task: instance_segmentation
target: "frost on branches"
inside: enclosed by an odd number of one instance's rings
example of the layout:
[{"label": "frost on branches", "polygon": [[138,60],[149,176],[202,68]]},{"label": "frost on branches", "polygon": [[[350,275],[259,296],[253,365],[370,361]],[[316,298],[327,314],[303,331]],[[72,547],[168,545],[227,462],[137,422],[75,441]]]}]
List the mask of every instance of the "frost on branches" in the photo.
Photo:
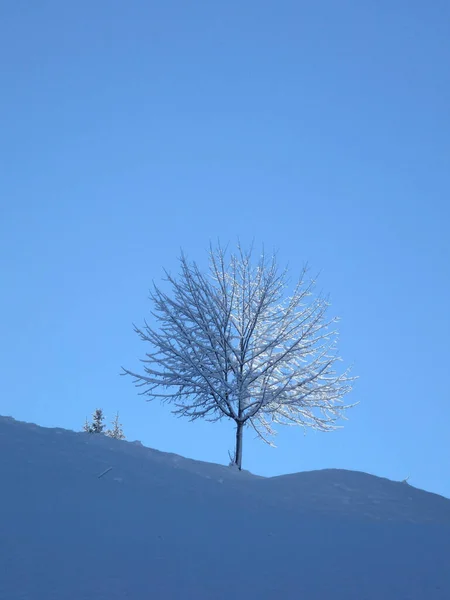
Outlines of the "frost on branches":
[{"label": "frost on branches", "polygon": [[275,424],[298,425],[324,431],[333,430],[346,407],[342,399],[351,389],[353,379],[347,370],[338,371],[339,358],[336,348],[336,318],[328,319],[326,315],[328,303],[325,297],[312,295],[316,281],[307,279],[306,267],[291,295],[286,295],[287,271],[278,268],[275,256],[268,259],[263,255],[252,264],[252,251],[245,251],[240,247],[230,256],[220,247],[209,249],[209,272],[205,273],[181,254],[179,276],[165,275],[172,293],[166,292],[154,285],[150,295],[153,306],[154,326],[144,322],[144,327],[134,329],[142,340],[149,343],[150,349],[143,361],[143,374],[124,369],[150,399],[160,399],[174,403],[174,413],[192,419],[204,418],[211,421],[228,418],[236,422],[236,440],[234,460],[240,470],[242,463],[242,439],[244,426],[253,428],[260,438],[270,444]]}]

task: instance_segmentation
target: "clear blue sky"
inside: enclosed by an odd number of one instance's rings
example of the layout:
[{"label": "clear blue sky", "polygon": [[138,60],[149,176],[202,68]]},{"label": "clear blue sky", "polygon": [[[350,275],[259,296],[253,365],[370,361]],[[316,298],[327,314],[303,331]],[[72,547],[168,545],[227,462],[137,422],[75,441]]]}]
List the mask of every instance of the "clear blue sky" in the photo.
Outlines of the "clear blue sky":
[{"label": "clear blue sky", "polygon": [[163,266],[174,271],[180,247],[202,263],[210,239],[251,241],[279,248],[280,261],[289,263],[294,276],[306,260],[321,273],[320,286],[332,295],[332,312],[341,316],[341,354],[360,377],[351,400],[359,401],[342,430],[331,434],[303,433],[298,429],[279,430],[276,450],[265,447],[248,432],[244,444],[244,467],[265,475],[329,467],[357,469],[400,480],[411,474],[412,484],[450,496],[449,304],[450,90],[450,3],[444,0],[428,3],[402,0],[326,1],[118,1],[76,2],[16,0],[0,4],[1,129],[0,138],[0,370],[0,413],[44,425],[80,429],[86,416],[99,406],[111,417],[119,409],[127,436],[151,447],[209,461],[226,462],[234,441],[231,422],[214,425],[176,420],[166,406],[145,403],[127,378],[119,377],[120,365],[135,368],[145,349],[132,330],[131,322],[142,323],[150,308],[147,295],[152,279],[160,280]]}]

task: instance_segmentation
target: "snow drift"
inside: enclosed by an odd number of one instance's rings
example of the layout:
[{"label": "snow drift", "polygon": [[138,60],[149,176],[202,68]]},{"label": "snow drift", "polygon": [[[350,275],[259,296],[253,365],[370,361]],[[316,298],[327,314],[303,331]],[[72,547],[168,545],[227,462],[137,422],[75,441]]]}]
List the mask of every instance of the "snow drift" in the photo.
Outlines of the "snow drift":
[{"label": "snow drift", "polygon": [[240,599],[369,600],[441,600],[450,598],[450,500],[406,485],[355,471],[327,470],[270,478],[261,478],[218,465],[203,463],[145,448],[138,443],[120,441],[98,435],[43,428],[0,417],[0,600],[88,600],[143,599],[204,600]]}]

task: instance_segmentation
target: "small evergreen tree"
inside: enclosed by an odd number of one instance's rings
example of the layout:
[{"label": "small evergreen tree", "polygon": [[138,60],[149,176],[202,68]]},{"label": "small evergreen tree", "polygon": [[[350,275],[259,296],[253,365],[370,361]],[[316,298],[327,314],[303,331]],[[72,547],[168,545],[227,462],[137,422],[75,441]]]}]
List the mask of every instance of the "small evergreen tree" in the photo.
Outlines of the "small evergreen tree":
[{"label": "small evergreen tree", "polygon": [[88,433],[93,433],[92,428],[92,426],[88,421],[86,417],[85,423],[83,427],[83,430]]},{"label": "small evergreen tree", "polygon": [[93,418],[92,423],[88,423],[87,417],[83,429],[83,430],[88,433],[98,434],[105,433],[104,430],[105,425],[104,424],[104,417],[102,409],[96,409],[93,414]]},{"label": "small evergreen tree", "polygon": [[106,431],[106,435],[112,438],[119,439],[125,439],[125,436],[123,432],[122,425],[119,421],[119,413],[117,412],[115,417],[113,421],[112,422],[112,429]]},{"label": "small evergreen tree", "polygon": [[104,422],[104,417],[102,409],[96,409],[93,415],[92,429],[92,433],[103,433],[104,428],[105,426],[103,420]]}]

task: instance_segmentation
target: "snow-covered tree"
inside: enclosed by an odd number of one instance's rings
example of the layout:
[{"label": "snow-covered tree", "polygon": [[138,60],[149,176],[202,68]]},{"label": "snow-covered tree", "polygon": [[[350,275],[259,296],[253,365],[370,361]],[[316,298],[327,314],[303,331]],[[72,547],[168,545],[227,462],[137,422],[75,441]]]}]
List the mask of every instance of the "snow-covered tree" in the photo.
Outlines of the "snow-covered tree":
[{"label": "snow-covered tree", "polygon": [[119,413],[117,412],[115,417],[113,421],[112,422],[112,429],[107,430],[106,433],[107,436],[117,439],[125,439],[125,436],[123,432],[122,425],[119,421]]},{"label": "snow-covered tree", "polygon": [[259,437],[271,445],[270,436],[275,435],[274,424],[300,425],[323,431],[333,430],[346,407],[342,399],[351,389],[353,379],[347,370],[337,370],[340,360],[336,347],[336,319],[325,317],[329,303],[325,297],[313,294],[315,281],[308,278],[308,268],[304,268],[290,296],[286,294],[288,281],[286,269],[280,271],[275,256],[268,258],[263,254],[253,263],[251,250],[245,251],[238,245],[237,251],[230,256],[225,249],[210,247],[209,270],[205,273],[182,254],[180,258],[180,272],[178,277],[165,273],[171,294],[154,285],[150,295],[153,306],[154,327],[145,321],[142,328],[134,327],[140,338],[151,346],[143,361],[143,374],[124,369],[122,373],[132,375],[136,384],[149,399],[160,399],[173,403],[175,414],[194,420],[200,418],[215,421],[227,417],[236,423],[234,462],[240,470],[242,463],[243,427],[252,427]]}]

